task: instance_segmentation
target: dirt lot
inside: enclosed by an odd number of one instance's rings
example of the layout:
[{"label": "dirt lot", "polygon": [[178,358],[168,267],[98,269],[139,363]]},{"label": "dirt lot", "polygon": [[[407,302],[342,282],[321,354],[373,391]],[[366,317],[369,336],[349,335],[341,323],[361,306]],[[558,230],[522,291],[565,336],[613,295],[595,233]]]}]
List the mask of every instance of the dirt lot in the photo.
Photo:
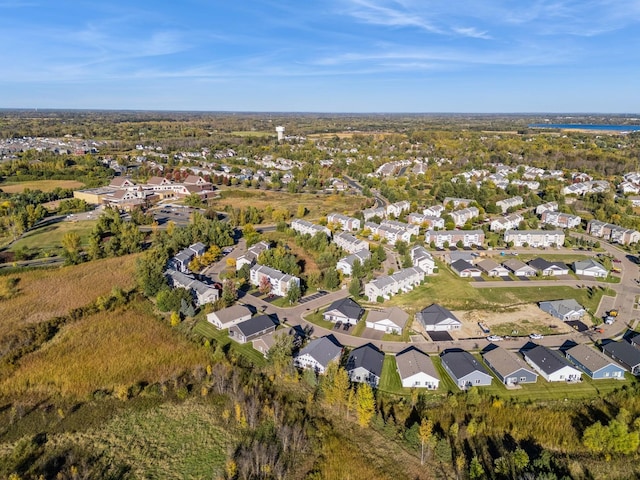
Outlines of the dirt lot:
[{"label": "dirt lot", "polygon": [[[480,337],[488,335],[480,329],[478,322],[481,322],[489,328],[492,334],[501,335],[527,335],[533,332],[544,334],[559,333],[566,333],[572,331],[571,327],[560,320],[540,310],[536,304],[518,306],[507,312],[496,312],[483,310],[457,311],[452,311],[463,323],[463,329],[451,333],[456,338]],[[586,321],[589,325],[591,322]]]}]

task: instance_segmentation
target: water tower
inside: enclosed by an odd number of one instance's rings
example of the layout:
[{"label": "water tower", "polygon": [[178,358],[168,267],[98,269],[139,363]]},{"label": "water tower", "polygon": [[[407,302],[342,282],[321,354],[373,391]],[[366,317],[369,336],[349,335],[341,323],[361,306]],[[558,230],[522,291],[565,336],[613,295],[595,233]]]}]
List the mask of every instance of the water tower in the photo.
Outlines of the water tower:
[{"label": "water tower", "polygon": [[276,130],[278,138],[278,141],[282,141],[284,137],[284,132],[285,128],[282,126],[276,126],[275,130]]}]

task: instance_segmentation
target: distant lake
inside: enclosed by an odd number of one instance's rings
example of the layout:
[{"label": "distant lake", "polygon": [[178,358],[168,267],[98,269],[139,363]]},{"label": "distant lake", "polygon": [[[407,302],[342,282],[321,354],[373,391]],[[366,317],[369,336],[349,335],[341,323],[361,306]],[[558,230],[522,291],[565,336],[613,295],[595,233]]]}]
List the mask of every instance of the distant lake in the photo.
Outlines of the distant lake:
[{"label": "distant lake", "polygon": [[640,131],[640,125],[606,125],[584,124],[560,124],[540,123],[538,124],[531,124],[527,127],[534,128],[543,128],[566,129],[598,130],[603,131]]}]

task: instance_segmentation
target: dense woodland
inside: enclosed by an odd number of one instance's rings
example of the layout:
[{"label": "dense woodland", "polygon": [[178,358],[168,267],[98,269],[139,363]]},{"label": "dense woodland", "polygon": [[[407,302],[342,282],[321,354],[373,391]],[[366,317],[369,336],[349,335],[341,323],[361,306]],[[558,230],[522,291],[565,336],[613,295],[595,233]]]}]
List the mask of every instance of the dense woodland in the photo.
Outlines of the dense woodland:
[{"label": "dense woodland", "polygon": [[[488,395],[477,389],[445,396],[415,391],[401,396],[350,386],[344,369],[336,366],[323,378],[291,368],[293,344],[283,336],[266,359],[255,359],[229,343],[205,337],[197,327],[207,310],[196,311],[182,292],[171,293],[162,274],[167,258],[194,241],[214,246],[210,256],[216,259],[222,247],[234,244],[235,226],[242,226],[249,244],[261,239],[252,226],[267,221],[279,224],[262,262],[303,277],[303,287],[337,288],[340,279],[328,268],[341,253],[323,236],[300,236],[286,228],[285,221],[308,211],[277,205],[272,208],[225,208],[230,222],[219,222],[214,208],[205,215],[195,214],[189,227],[140,233],[136,225],[149,222],[140,211],[127,223],[110,210],[96,223],[84,248],[77,236],[67,235],[61,246],[69,267],[54,272],[62,277],[120,257],[133,264],[130,284],[84,284],[87,272],[62,282],[57,297],[66,300],[78,297],[71,289],[82,289],[88,298],[58,310],[47,307],[0,337],[0,478],[131,478],[173,476],[186,478],[263,479],[482,478],[565,479],[635,478],[639,476],[640,387],[631,381],[605,397],[524,402]],[[542,182],[540,195],[518,190],[503,191],[488,183],[479,189],[450,179],[462,170],[493,162],[586,172],[610,180],[639,168],[640,134],[604,135],[532,131],[527,125],[542,119],[534,117],[486,116],[224,114],[141,112],[0,112],[0,138],[75,136],[108,142],[96,155],[63,155],[29,150],[0,162],[0,184],[47,179],[79,181],[88,186],[106,185],[114,173],[101,161],[108,156],[127,166],[134,160],[136,144],[159,146],[169,156],[162,174],[173,179],[191,161],[173,156],[186,149],[234,150],[238,154],[224,161],[235,168],[256,167],[265,154],[303,162],[292,169],[293,181],[285,186],[276,175],[268,183],[236,183],[236,189],[315,193],[344,173],[359,181],[369,197],[375,190],[391,201],[408,199],[414,208],[452,196],[471,198],[489,215],[492,202],[521,193],[528,207],[556,199],[564,211],[640,229],[640,224],[629,203],[608,193],[586,196],[566,205],[557,181]],[[71,189],[0,194],[0,223],[7,242],[17,238],[50,214],[85,210],[86,205],[70,203]],[[28,288],[43,271],[0,271],[0,311],[6,317],[16,317],[32,294]],[[404,158],[446,159],[423,174],[382,179],[365,176],[383,163]],[[356,266],[354,289],[386,260],[381,247],[366,265]],[[218,308],[235,302],[237,277],[226,280]],[[277,145],[273,126],[282,124],[297,139]],[[624,123],[628,119],[589,117],[585,123]],[[131,173],[141,179],[160,173],[140,166]],[[84,371],[99,361],[101,372],[86,381]],[[63,200],[53,213],[44,210],[44,203]],[[296,255],[296,247],[308,253],[307,264]],[[176,355],[159,358],[163,347]],[[210,179],[225,188],[222,177]],[[329,167],[319,163],[328,158],[334,161]],[[537,220],[526,218],[533,229]]]}]

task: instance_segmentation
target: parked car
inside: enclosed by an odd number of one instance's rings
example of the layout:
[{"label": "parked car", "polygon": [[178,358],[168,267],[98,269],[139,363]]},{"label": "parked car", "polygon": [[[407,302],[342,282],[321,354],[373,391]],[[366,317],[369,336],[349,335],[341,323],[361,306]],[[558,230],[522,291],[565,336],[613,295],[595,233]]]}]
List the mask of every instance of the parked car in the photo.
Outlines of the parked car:
[{"label": "parked car", "polygon": [[492,342],[501,341],[503,340],[503,337],[496,335],[491,335],[487,337],[487,340]]},{"label": "parked car", "polygon": [[536,333],[532,333],[528,336],[532,339],[538,340],[543,338],[543,335]]},{"label": "parked car", "polygon": [[342,322],[341,321],[337,321],[334,328],[337,330],[339,330],[342,325]]}]

